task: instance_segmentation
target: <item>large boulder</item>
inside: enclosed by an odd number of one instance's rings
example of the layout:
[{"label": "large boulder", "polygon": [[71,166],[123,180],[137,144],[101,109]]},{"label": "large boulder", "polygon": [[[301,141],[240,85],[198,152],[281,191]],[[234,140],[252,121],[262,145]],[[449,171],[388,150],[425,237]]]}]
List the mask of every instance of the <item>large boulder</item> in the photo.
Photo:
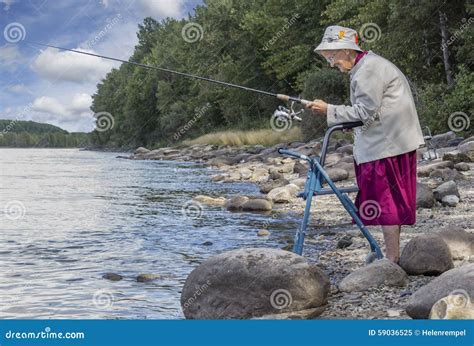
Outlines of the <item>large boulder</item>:
[{"label": "large boulder", "polygon": [[237,210],[242,209],[242,206],[250,199],[246,196],[235,196],[225,202],[224,207],[229,210]]},{"label": "large boulder", "polygon": [[436,235],[420,235],[411,239],[404,248],[400,257],[399,263],[408,275],[438,275],[454,267],[449,247],[442,238]]},{"label": "large boulder", "polygon": [[431,143],[434,147],[439,148],[448,146],[448,142],[456,138],[456,134],[452,131],[449,131],[449,132],[433,136],[431,140]]},{"label": "large boulder", "polygon": [[340,290],[345,292],[364,291],[370,288],[379,286],[383,284],[391,286],[406,286],[408,283],[408,277],[404,271],[396,264],[386,259],[380,259],[382,260],[377,260],[366,266],[358,269],[351,273],[340,282],[339,287]]},{"label": "large boulder", "polygon": [[296,185],[292,184],[288,184],[288,185],[281,187],[276,188],[271,190],[268,194],[268,198],[272,200],[275,203],[286,203],[290,202],[293,198],[295,198],[298,191],[299,191],[299,187]]},{"label": "large boulder", "polygon": [[440,201],[446,196],[451,195],[455,195],[460,198],[459,190],[458,192],[457,184],[453,181],[449,181],[444,183],[443,183],[433,190],[433,193],[436,200]]},{"label": "large boulder", "polygon": [[150,151],[149,149],[142,147],[138,147],[134,152],[134,154],[139,155],[141,155],[149,153]]},{"label": "large boulder", "polygon": [[[468,141],[470,142],[462,143],[458,146],[458,151],[462,154],[463,154],[468,158],[469,162],[474,162],[474,141]],[[466,161],[467,163],[467,158]]]},{"label": "large boulder", "polygon": [[466,232],[462,227],[456,226],[451,226],[446,229],[439,232],[438,234],[445,242],[449,248],[451,255],[453,259],[465,259],[474,258],[474,233]]},{"label": "large boulder", "polygon": [[318,308],[326,304],[330,285],[328,277],[315,265],[310,264],[305,258],[288,251],[264,248],[248,248],[234,250],[222,253],[205,261],[190,273],[184,285],[181,296],[181,304],[185,317],[189,319],[236,319],[251,318],[265,315]]},{"label": "large boulder", "polygon": [[445,167],[447,168],[440,169],[436,169],[430,173],[429,177],[432,178],[439,179],[443,181],[447,181],[454,180],[456,181],[465,179],[465,176],[458,171],[459,170],[448,168],[450,167]]},{"label": "large boulder", "polygon": [[334,182],[336,182],[344,180],[348,178],[349,177],[349,173],[345,170],[341,168],[328,168],[326,171],[326,172],[331,180]]},{"label": "large boulder", "polygon": [[406,312],[410,317],[418,319],[427,319],[434,304],[439,300],[451,294],[462,293],[466,292],[471,300],[474,295],[474,264],[468,264],[448,271],[436,278],[426,285],[422,287],[409,298],[406,308]]},{"label": "large boulder", "polygon": [[419,182],[417,182],[416,187],[416,207],[419,208],[432,208],[434,204],[435,201],[432,189],[427,185]]}]

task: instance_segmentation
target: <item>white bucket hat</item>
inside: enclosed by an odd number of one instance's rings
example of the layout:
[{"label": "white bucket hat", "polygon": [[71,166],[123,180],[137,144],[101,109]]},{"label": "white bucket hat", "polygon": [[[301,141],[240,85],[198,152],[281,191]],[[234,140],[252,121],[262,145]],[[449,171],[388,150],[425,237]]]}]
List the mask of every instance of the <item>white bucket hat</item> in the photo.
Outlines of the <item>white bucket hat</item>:
[{"label": "white bucket hat", "polygon": [[358,35],[356,31],[352,29],[336,25],[327,27],[324,34],[320,44],[316,48],[313,52],[319,53],[325,50],[329,50],[350,49],[362,52],[362,49],[358,45]]}]

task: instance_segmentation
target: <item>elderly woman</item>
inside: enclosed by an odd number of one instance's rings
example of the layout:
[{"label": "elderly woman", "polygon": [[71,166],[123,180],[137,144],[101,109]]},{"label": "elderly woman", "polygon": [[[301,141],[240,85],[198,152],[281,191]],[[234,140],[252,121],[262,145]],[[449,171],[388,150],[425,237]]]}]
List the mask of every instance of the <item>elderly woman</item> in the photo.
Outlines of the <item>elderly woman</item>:
[{"label": "elderly woman", "polygon": [[323,56],[332,67],[336,67],[342,72],[350,72],[350,94],[351,106],[328,104],[322,100],[314,100],[309,106],[314,113],[326,115],[328,126],[346,122],[362,121],[364,125],[354,129],[354,148],[355,170],[359,191],[355,203],[358,209],[358,214],[365,225],[381,225],[385,243],[386,257],[397,264],[399,257],[399,244],[401,225],[414,225],[416,216],[416,149],[424,143],[423,137],[409,84],[405,76],[394,64],[370,51],[363,51],[358,45],[358,37],[355,30],[339,26],[331,26],[326,29],[322,41],[314,51]]}]

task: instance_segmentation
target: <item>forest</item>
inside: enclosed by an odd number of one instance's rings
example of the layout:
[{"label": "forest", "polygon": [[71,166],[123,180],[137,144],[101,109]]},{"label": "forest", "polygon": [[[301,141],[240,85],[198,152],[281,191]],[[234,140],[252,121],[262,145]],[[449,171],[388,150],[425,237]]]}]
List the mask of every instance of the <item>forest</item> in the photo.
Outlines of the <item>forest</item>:
[{"label": "forest", "polygon": [[[452,114],[461,115],[463,122],[456,130],[461,137],[471,134],[469,123],[473,108],[474,75],[472,69],[474,51],[473,43],[472,4],[467,1],[418,0],[343,0],[325,1],[303,0],[206,0],[186,18],[179,20],[169,18],[160,22],[147,17],[138,28],[138,42],[130,61],[186,72],[267,91],[323,100],[335,104],[349,104],[349,76],[330,68],[324,59],[313,52],[327,26],[336,24],[351,27],[358,31],[362,48],[376,53],[392,61],[409,79],[422,126],[436,133],[449,131]],[[94,131],[91,136],[95,146],[120,148],[151,147],[177,144],[181,141],[216,131],[250,130],[269,128],[272,113],[281,102],[273,98],[172,75],[123,64],[118,69],[114,69],[98,84],[91,109],[95,112],[109,112],[113,117],[115,126],[107,131]],[[320,136],[324,131],[325,119],[306,114],[300,126],[305,140]]]},{"label": "forest", "polygon": [[46,147],[51,148],[69,148],[86,147],[90,146],[90,134],[84,133],[70,133],[54,125],[39,123],[31,121],[7,120],[0,120],[0,147],[33,148],[31,147],[42,148]]}]

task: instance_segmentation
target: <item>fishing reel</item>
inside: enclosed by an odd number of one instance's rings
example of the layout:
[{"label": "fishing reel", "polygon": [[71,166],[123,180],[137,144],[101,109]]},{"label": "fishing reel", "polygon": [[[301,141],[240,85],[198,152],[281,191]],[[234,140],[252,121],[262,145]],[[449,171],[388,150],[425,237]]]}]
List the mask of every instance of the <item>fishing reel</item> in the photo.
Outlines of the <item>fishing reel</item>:
[{"label": "fishing reel", "polygon": [[272,117],[273,119],[277,119],[281,121],[285,121],[292,120],[302,121],[302,119],[299,115],[303,113],[304,109],[297,111],[294,110],[294,106],[295,102],[292,101],[289,109],[285,107],[280,105],[274,112]]}]

